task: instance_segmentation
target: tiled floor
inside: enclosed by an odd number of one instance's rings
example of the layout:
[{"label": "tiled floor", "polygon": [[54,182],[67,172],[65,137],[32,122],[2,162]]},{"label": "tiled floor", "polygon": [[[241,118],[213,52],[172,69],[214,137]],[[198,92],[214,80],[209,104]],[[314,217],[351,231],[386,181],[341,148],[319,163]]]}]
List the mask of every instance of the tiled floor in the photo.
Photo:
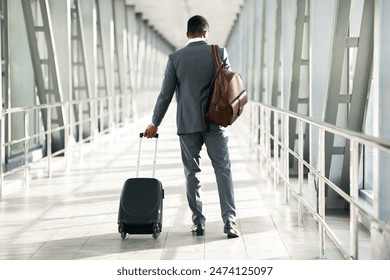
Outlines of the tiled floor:
[{"label": "tiled floor", "polygon": [[[284,204],[282,187],[274,188],[246,147],[245,138],[237,128],[230,131],[230,148],[235,186],[238,215],[238,224],[243,236],[236,239],[227,239],[223,230],[213,172],[206,154],[203,158],[202,167],[202,192],[207,220],[205,236],[199,237],[190,234],[191,216],[186,203],[183,174],[179,153],[178,138],[175,133],[174,114],[170,111],[161,127],[157,163],[157,176],[163,183],[165,190],[163,232],[156,241],[151,235],[131,235],[123,241],[117,231],[117,214],[119,197],[123,183],[127,177],[134,177],[138,145],[137,133],[143,130],[148,121],[141,119],[128,127],[117,129],[114,133],[83,147],[83,153],[79,153],[79,147],[75,147],[67,169],[64,169],[64,162],[61,158],[54,164],[52,178],[46,178],[44,168],[41,176],[32,179],[26,189],[19,183],[12,183],[7,179],[3,199],[0,203],[0,259],[39,260],[101,259],[174,260],[194,259],[201,260],[235,259],[302,260],[318,258],[318,241],[317,224],[306,214],[304,227],[298,227],[295,203],[292,198],[290,205]],[[154,145],[151,140],[144,140],[141,176],[149,176]],[[326,245],[326,259],[344,259],[334,245],[328,241]],[[31,170],[38,174],[41,167],[33,166]]]}]

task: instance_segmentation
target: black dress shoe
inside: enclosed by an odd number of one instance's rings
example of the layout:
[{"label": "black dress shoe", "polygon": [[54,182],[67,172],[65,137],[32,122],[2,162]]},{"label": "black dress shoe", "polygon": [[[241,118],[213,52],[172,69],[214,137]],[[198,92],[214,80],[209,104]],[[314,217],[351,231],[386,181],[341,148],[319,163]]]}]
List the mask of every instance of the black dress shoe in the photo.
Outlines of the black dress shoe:
[{"label": "black dress shoe", "polygon": [[194,224],[191,229],[192,233],[197,235],[198,236],[203,236],[204,234],[205,229],[205,225],[203,224]]},{"label": "black dress shoe", "polygon": [[224,233],[228,235],[226,236],[229,238],[235,238],[240,236],[240,233],[235,223],[236,222],[228,221],[225,224],[224,229]]}]

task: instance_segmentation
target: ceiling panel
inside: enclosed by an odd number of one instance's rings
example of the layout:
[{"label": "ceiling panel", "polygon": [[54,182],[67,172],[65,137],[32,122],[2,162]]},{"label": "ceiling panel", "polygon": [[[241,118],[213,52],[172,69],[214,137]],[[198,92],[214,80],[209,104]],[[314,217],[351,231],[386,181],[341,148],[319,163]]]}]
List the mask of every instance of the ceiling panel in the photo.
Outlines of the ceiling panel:
[{"label": "ceiling panel", "polygon": [[127,4],[135,7],[136,12],[142,13],[142,18],[148,21],[150,25],[154,27],[158,32],[176,48],[184,46],[187,40],[186,35],[187,22],[190,17],[194,15],[202,15],[208,20],[210,27],[209,41],[220,45],[224,45],[243,4],[246,0],[156,0],[126,0]]}]

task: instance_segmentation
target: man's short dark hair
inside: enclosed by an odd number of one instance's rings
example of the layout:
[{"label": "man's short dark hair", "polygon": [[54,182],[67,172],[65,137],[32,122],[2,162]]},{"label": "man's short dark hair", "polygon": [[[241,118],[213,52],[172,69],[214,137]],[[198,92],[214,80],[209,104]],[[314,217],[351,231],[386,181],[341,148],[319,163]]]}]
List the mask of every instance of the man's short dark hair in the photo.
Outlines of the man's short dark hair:
[{"label": "man's short dark hair", "polygon": [[209,25],[206,19],[203,17],[199,15],[195,15],[188,20],[187,27],[187,32],[189,35],[193,35],[196,33],[200,34],[205,31],[209,29]]}]

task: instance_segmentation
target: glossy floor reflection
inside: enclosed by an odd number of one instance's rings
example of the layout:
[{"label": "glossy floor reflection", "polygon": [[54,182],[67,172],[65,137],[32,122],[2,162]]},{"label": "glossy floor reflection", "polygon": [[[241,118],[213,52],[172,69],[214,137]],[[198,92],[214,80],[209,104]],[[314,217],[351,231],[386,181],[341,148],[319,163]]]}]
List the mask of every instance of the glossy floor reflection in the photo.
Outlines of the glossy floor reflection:
[{"label": "glossy floor reflection", "polygon": [[[283,201],[283,187],[274,188],[250,153],[239,125],[229,131],[230,137],[230,146],[238,214],[238,225],[243,236],[235,239],[227,239],[223,231],[213,171],[206,153],[202,158],[202,197],[204,201],[204,209],[207,219],[205,235],[199,237],[191,235],[191,214],[187,206],[178,140],[175,130],[174,113],[170,112],[160,128],[156,176],[162,181],[165,190],[163,231],[158,239],[153,239],[151,235],[130,235],[123,241],[117,230],[117,216],[119,197],[123,183],[127,178],[135,176],[135,170],[138,146],[138,134],[148,123],[147,119],[141,119],[129,126],[117,129],[110,135],[105,136],[94,143],[84,145],[81,152],[79,146],[75,146],[67,169],[63,159],[57,159],[53,163],[53,171],[51,179],[46,177],[45,162],[31,166],[31,173],[40,175],[32,178],[28,188],[24,188],[18,179],[6,178],[3,199],[0,203],[0,259],[45,260],[125,259],[150,260],[194,259],[199,260],[234,259],[242,260],[253,259],[304,260],[318,258],[318,228],[316,222],[307,214],[302,228],[297,226],[296,202],[292,199],[288,206]],[[151,140],[144,140],[143,145],[143,155],[141,163],[141,176],[150,176],[150,170],[154,145]],[[337,248],[328,240],[326,246],[326,259],[344,259]]]}]

